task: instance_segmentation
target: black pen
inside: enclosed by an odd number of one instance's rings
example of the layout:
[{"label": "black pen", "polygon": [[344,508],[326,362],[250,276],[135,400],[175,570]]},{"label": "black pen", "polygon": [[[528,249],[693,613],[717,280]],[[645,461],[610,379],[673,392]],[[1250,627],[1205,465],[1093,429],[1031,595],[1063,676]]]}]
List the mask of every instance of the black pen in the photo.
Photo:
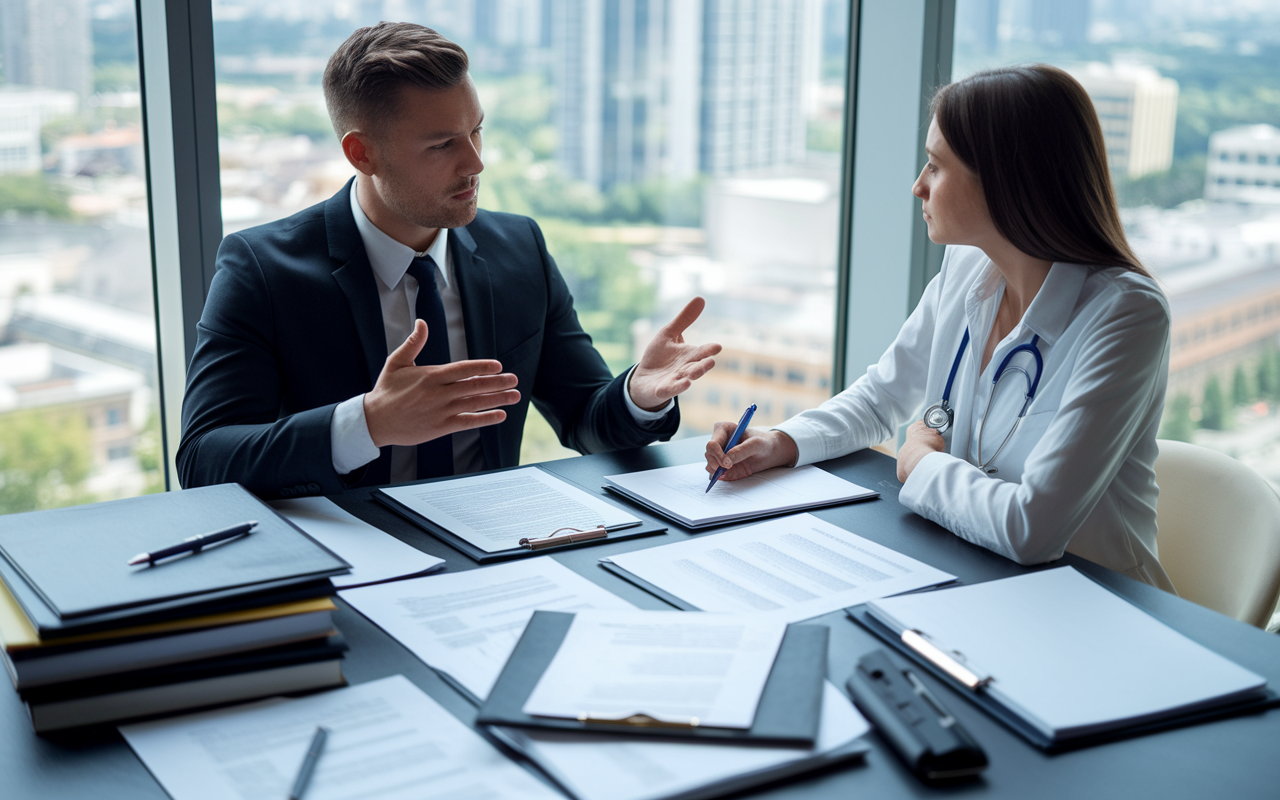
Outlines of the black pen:
[{"label": "black pen", "polygon": [[178,544],[147,553],[142,553],[135,556],[128,561],[129,567],[148,562],[153,565],[156,561],[173,556],[189,552],[198,553],[206,546],[247,534],[259,523],[255,520],[239,524],[220,530],[187,538]]},{"label": "black pen", "polygon": [[300,767],[289,795],[289,800],[301,800],[326,742],[329,730],[322,726],[317,726],[316,730],[307,753]]}]

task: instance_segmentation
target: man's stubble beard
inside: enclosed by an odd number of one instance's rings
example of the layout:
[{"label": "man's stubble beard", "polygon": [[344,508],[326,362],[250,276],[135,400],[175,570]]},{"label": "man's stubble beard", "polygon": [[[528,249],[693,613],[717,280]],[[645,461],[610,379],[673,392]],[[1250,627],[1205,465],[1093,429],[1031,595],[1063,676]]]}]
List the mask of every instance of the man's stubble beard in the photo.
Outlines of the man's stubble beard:
[{"label": "man's stubble beard", "polygon": [[[478,205],[478,194],[467,205],[448,208],[443,202],[434,202],[420,193],[416,186],[405,185],[399,179],[391,180],[384,179],[384,201],[388,207],[403,219],[423,228],[458,228],[470,223],[476,216]],[[467,190],[468,186],[450,190],[450,196]],[[478,191],[478,180],[476,186]]]}]

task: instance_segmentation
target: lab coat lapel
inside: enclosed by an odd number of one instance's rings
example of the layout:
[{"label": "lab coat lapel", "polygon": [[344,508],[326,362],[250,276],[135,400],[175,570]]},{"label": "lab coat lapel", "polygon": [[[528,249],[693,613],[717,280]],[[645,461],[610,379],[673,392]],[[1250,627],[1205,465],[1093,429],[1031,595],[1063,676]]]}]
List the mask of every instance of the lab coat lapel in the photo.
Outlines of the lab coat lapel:
[{"label": "lab coat lapel", "polygon": [[371,387],[375,384],[387,357],[385,331],[375,278],[351,211],[349,193],[354,187],[354,179],[342,190],[327,201],[325,208],[326,230],[330,257],[341,265],[332,274],[349,303],[364,357]]},{"label": "lab coat lapel", "polygon": [[[489,269],[484,259],[476,255],[476,243],[465,227],[450,229],[448,245],[462,305],[468,355],[472,359],[492,359],[497,357],[493,288]],[[491,469],[500,466],[499,426],[491,425],[478,429],[486,467]]]}]

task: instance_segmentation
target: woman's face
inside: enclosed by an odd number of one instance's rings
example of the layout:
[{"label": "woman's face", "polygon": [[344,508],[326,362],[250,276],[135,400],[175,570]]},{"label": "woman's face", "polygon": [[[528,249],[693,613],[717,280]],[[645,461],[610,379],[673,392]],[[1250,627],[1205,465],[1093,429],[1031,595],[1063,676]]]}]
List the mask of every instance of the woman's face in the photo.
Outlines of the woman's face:
[{"label": "woman's face", "polygon": [[935,243],[972,245],[981,247],[997,234],[989,212],[981,186],[976,175],[967,168],[951,150],[934,119],[930,124],[926,141],[927,162],[912,188],[912,193],[923,201],[923,215],[928,227],[929,238]]}]

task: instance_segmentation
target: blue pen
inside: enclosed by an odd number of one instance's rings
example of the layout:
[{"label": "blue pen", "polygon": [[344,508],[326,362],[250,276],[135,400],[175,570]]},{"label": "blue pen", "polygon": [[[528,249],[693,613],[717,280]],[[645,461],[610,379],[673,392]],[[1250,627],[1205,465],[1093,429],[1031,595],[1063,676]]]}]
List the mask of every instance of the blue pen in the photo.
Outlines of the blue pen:
[{"label": "blue pen", "polygon": [[[734,447],[738,443],[748,426],[757,407],[754,403],[747,408],[736,427],[725,448],[726,453]],[[721,467],[716,469],[711,478],[708,486],[704,493],[708,493],[725,471],[725,468]]]}]

